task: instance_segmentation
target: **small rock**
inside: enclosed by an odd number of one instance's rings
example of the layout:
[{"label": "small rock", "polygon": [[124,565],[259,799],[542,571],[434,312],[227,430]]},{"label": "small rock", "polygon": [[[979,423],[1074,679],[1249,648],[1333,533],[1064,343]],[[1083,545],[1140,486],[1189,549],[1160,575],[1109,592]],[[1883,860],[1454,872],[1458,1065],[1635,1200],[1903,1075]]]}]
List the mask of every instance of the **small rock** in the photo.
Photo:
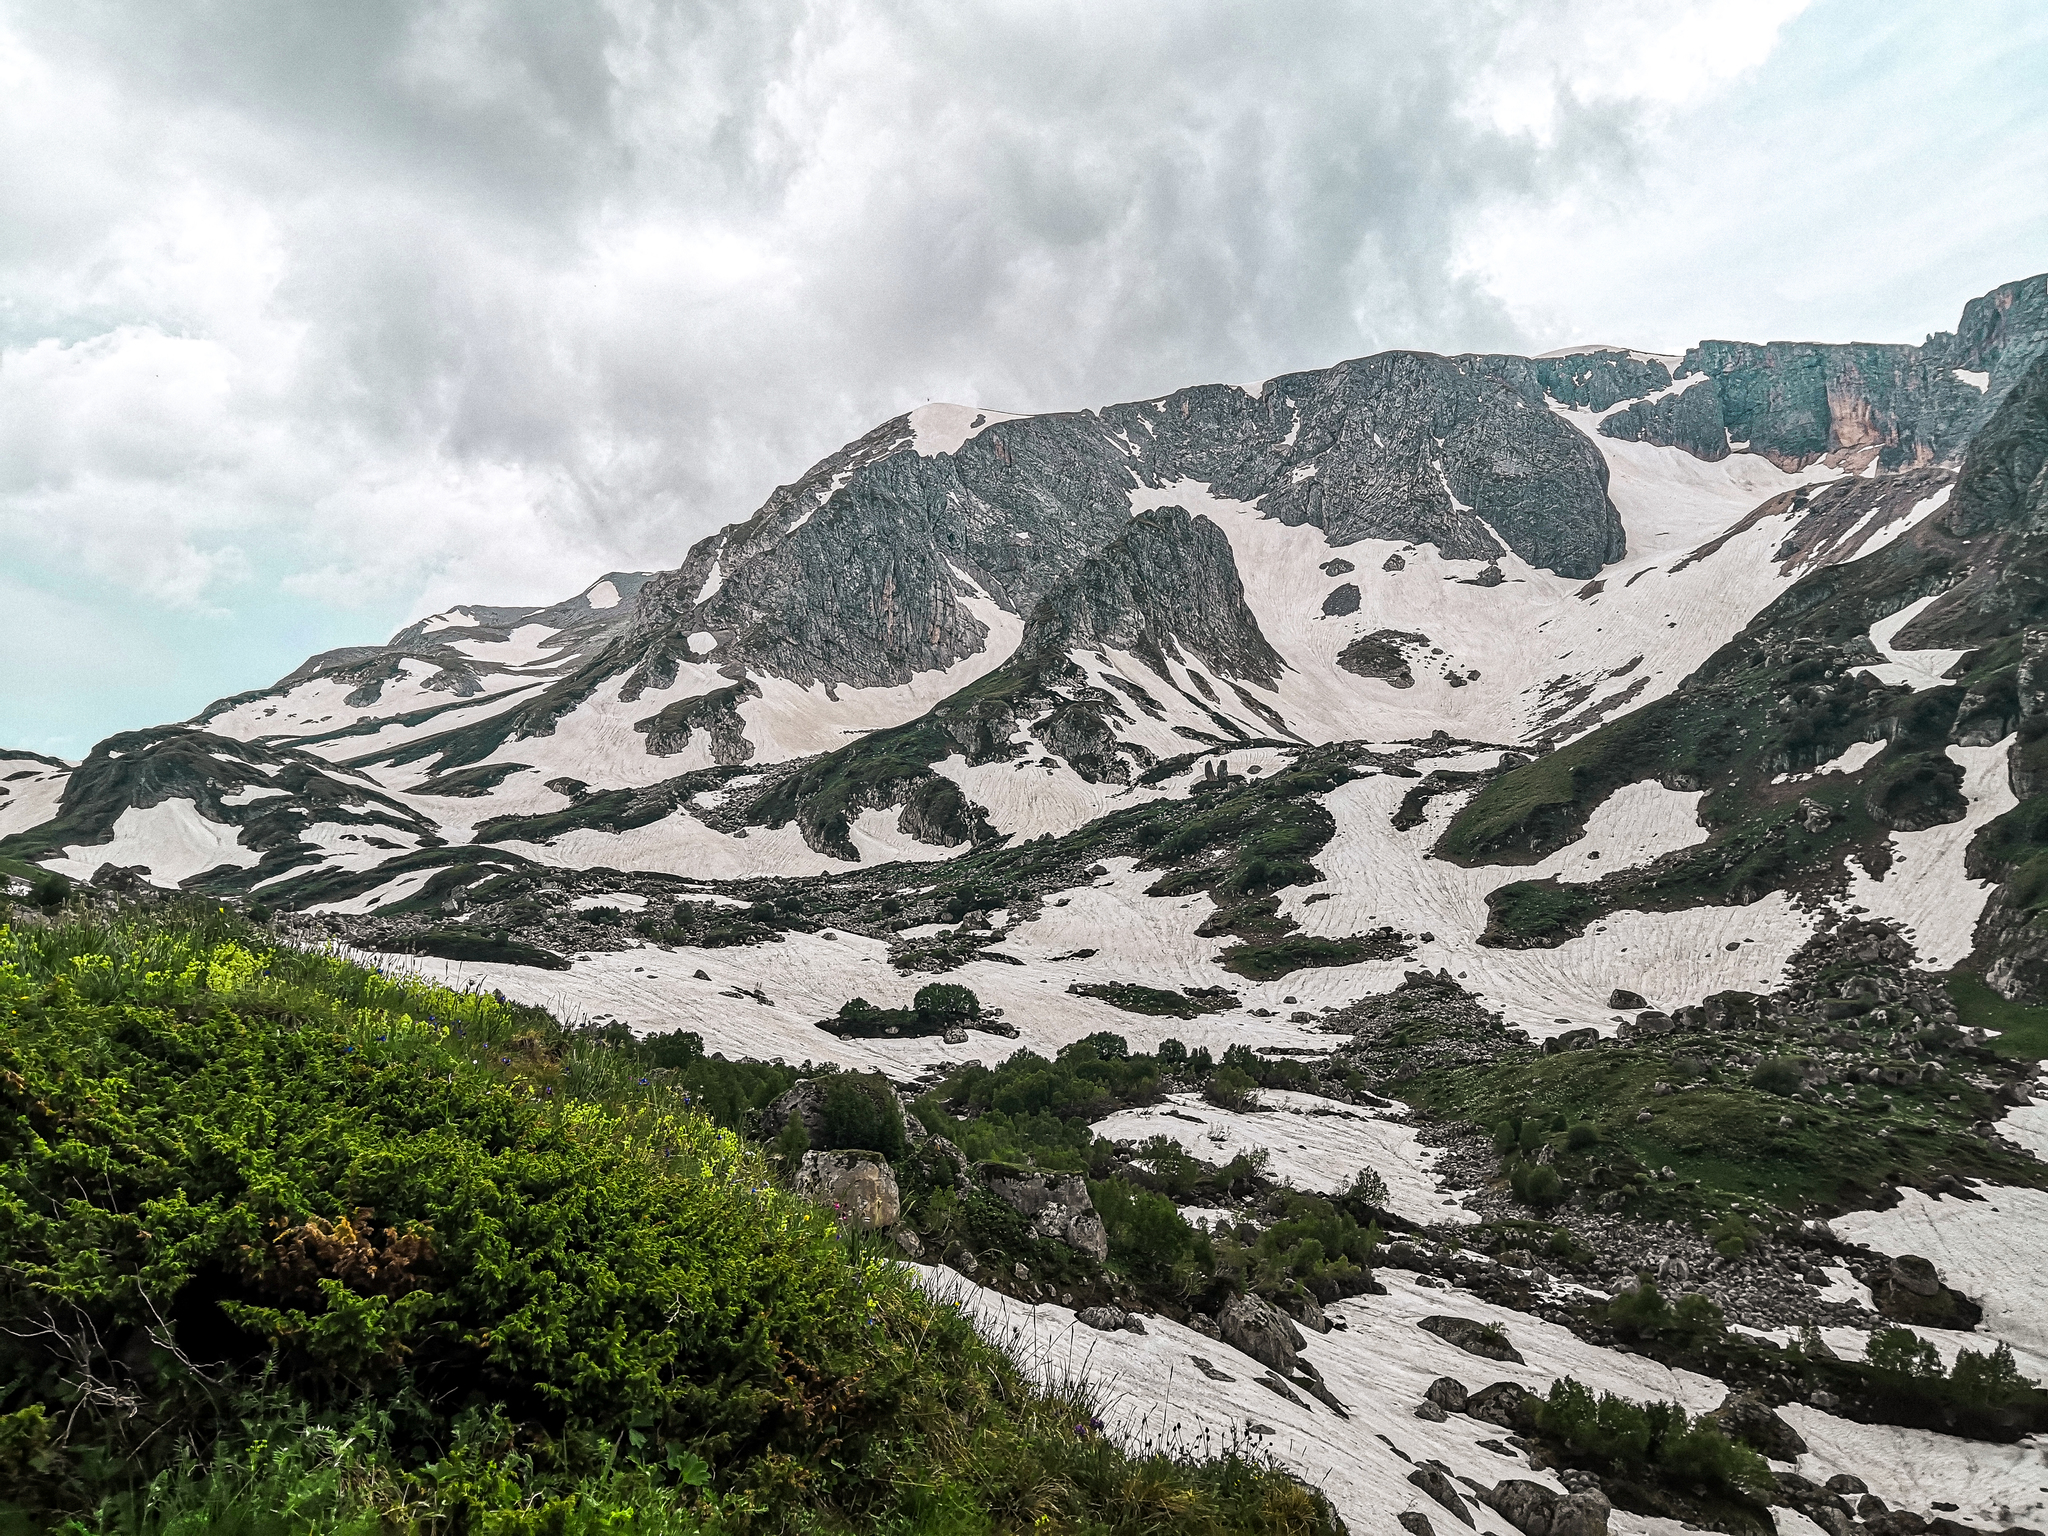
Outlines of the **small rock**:
[{"label": "small rock", "polygon": [[1647,1000],[1639,994],[1629,989],[1616,988],[1610,994],[1607,1005],[1610,1009],[1620,1011],[1642,1011],[1650,1008]]},{"label": "small rock", "polygon": [[[1396,1517],[1398,1523],[1412,1536],[1435,1536],[1433,1527],[1427,1516],[1417,1511],[1400,1512]],[[1400,568],[1394,562],[1400,561],[1400,555],[1389,556],[1389,564],[1387,568],[1394,569]]]},{"label": "small rock", "polygon": [[1076,1322],[1098,1331],[1120,1331],[1128,1319],[1128,1314],[1113,1306],[1095,1306],[1082,1309],[1076,1315]]},{"label": "small rock", "polygon": [[693,972],[693,979],[707,982],[711,980],[707,972],[700,968]]},{"label": "small rock", "polygon": [[1413,1410],[1414,1417],[1430,1422],[1444,1422],[1448,1416],[1443,1408],[1426,1399]]},{"label": "small rock", "polygon": [[1869,1490],[1864,1480],[1854,1474],[1840,1473],[1829,1478],[1824,1485],[1829,1492],[1842,1496],[1867,1494]]},{"label": "small rock", "polygon": [[1295,1368],[1303,1340],[1291,1321],[1261,1298],[1254,1296],[1236,1296],[1225,1304],[1218,1316],[1218,1326],[1223,1339],[1244,1354],[1272,1370],[1290,1372]]},{"label": "small rock", "polygon": [[898,1226],[891,1229],[890,1238],[904,1255],[914,1260],[922,1257],[923,1251],[922,1241],[915,1232],[906,1227]]}]

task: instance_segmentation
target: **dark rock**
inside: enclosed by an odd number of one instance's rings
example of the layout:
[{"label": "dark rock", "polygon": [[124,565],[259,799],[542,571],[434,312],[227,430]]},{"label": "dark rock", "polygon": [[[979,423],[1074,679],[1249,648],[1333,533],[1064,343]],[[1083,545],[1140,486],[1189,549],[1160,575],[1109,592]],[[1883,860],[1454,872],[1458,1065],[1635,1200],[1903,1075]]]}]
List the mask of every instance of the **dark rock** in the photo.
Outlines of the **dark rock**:
[{"label": "dark rock", "polygon": [[1416,1418],[1431,1422],[1444,1422],[1448,1416],[1445,1410],[1432,1401],[1425,1400],[1412,1411]]},{"label": "dark rock", "polygon": [[1240,1294],[1224,1304],[1218,1315],[1217,1323],[1224,1341],[1269,1369],[1285,1373],[1295,1369],[1304,1340],[1291,1321],[1260,1297]]},{"label": "dark rock", "polygon": [[1432,1382],[1425,1394],[1428,1400],[1449,1413],[1462,1413],[1466,1411],[1468,1392],[1461,1382],[1451,1377],[1439,1377]]},{"label": "dark rock", "polygon": [[1412,1536],[1435,1536],[1433,1527],[1427,1516],[1419,1512],[1407,1511],[1396,1515],[1397,1523]]},{"label": "dark rock", "polygon": [[1535,1408],[1540,1399],[1516,1383],[1504,1381],[1495,1383],[1468,1396],[1465,1412],[1468,1416],[1519,1433],[1532,1433],[1536,1428]]},{"label": "dark rock", "polygon": [[1420,633],[1383,629],[1353,640],[1336,657],[1338,667],[1360,676],[1377,679],[1397,688],[1413,687],[1414,679],[1407,653],[1411,649],[1426,649],[1430,643],[1427,636]]},{"label": "dark rock", "polygon": [[1398,572],[1405,569],[1405,559],[1400,553],[1396,552],[1390,554],[1383,563],[1382,570],[1388,572]]},{"label": "dark rock", "polygon": [[1529,1536],[1551,1536],[1553,1514],[1561,1499],[1559,1494],[1545,1485],[1522,1479],[1507,1479],[1497,1484],[1486,1498],[1486,1502],[1518,1530]]},{"label": "dark rock", "polygon": [[1493,1360],[1524,1363],[1522,1358],[1512,1346],[1503,1330],[1468,1318],[1438,1315],[1420,1319],[1418,1326],[1469,1354]]},{"label": "dark rock", "polygon": [[1421,1466],[1413,1470],[1407,1479],[1468,1527],[1475,1527],[1475,1522],[1464,1500],[1448,1476],[1435,1467]]},{"label": "dark rock", "polygon": [[1326,596],[1322,605],[1322,614],[1331,617],[1346,616],[1358,612],[1361,602],[1361,593],[1358,585],[1347,582],[1333,589]]},{"label": "dark rock", "polygon": [[1076,1313],[1076,1321],[1082,1325],[1098,1331],[1121,1331],[1129,1316],[1120,1309],[1109,1306],[1095,1306],[1082,1309]]},{"label": "dark rock", "polygon": [[1771,1460],[1790,1461],[1808,1453],[1807,1444],[1800,1435],[1773,1410],[1768,1400],[1755,1391],[1739,1391],[1730,1393],[1719,1407],[1706,1417],[1715,1420],[1725,1434],[1750,1446]]},{"label": "dark rock", "polygon": [[1637,993],[1626,989],[1616,988],[1610,994],[1607,1005],[1610,1009],[1618,1011],[1637,1011],[1649,1009],[1648,1001]]}]

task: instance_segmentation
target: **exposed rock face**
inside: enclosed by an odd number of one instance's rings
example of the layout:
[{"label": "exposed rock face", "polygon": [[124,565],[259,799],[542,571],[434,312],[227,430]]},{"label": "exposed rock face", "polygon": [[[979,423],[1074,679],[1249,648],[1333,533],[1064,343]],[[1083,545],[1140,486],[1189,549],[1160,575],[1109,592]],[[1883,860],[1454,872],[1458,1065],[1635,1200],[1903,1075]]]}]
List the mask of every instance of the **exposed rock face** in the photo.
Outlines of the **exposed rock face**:
[{"label": "exposed rock face", "polygon": [[736,708],[741,700],[761,697],[760,687],[750,678],[743,678],[729,686],[669,703],[655,714],[637,722],[633,729],[648,736],[647,751],[654,755],[674,755],[686,749],[695,730],[703,730],[710,736],[713,762],[723,765],[742,763],[754,756],[754,748],[744,735],[744,723]]},{"label": "exposed rock face", "polygon": [[1028,656],[1068,651],[1114,649],[1134,653],[1165,678],[1167,658],[1189,666],[1198,661],[1218,676],[1273,685],[1284,667],[1244,600],[1242,583],[1228,540],[1212,520],[1173,505],[1139,513],[1101,553],[1083,564],[1033,611],[1019,651]]},{"label": "exposed rock face", "polygon": [[1081,1175],[1029,1172],[984,1163],[976,1169],[985,1189],[1029,1221],[1032,1237],[1062,1242],[1099,1261],[1107,1256],[1107,1234],[1087,1192],[1085,1181]]},{"label": "exposed rock face", "polygon": [[1475,1522],[1465,1501],[1447,1474],[1437,1466],[1425,1465],[1416,1468],[1409,1475],[1408,1480],[1468,1527],[1475,1527]]},{"label": "exposed rock face", "polygon": [[1253,1295],[1239,1295],[1227,1302],[1218,1314],[1217,1321],[1225,1342],[1272,1370],[1288,1375],[1295,1369],[1303,1342],[1302,1336],[1292,1322],[1263,1299]]},{"label": "exposed rock face", "polygon": [[874,1230],[893,1226],[901,1217],[900,1195],[893,1172],[881,1154],[861,1151],[806,1152],[793,1184],[798,1193],[838,1209],[841,1218],[860,1230]]},{"label": "exposed rock face", "polygon": [[1869,449],[1884,469],[1953,460],[2048,344],[2048,278],[2036,277],[2001,287],[1967,305],[1957,332],[1934,334],[1922,345],[1702,342],[1686,354],[1675,373],[1678,390],[1632,404],[1602,421],[1599,430],[1611,438],[1680,447],[1704,459],[1723,459],[1735,444],[1791,470],[1838,452]]}]

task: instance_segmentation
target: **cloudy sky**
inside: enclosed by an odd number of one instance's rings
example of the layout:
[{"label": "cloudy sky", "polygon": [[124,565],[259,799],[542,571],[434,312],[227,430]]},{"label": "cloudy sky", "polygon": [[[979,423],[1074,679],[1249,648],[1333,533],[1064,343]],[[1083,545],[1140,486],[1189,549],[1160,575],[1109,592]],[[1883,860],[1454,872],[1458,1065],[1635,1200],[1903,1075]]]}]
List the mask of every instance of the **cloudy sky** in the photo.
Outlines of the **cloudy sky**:
[{"label": "cloudy sky", "polygon": [[374,640],[451,601],[552,601],[610,569],[655,569],[874,422],[932,398],[1032,411],[1140,398],[1194,381],[1256,379],[1393,346],[1534,351],[1585,340],[1678,349],[1703,335],[1918,341],[1986,288],[2048,267],[2048,13],[2036,0],[1636,0],[1087,3],[355,0],[345,5],[0,2],[0,710],[0,743],[77,757],[106,732],[188,716],[216,696],[267,683],[319,648]]}]

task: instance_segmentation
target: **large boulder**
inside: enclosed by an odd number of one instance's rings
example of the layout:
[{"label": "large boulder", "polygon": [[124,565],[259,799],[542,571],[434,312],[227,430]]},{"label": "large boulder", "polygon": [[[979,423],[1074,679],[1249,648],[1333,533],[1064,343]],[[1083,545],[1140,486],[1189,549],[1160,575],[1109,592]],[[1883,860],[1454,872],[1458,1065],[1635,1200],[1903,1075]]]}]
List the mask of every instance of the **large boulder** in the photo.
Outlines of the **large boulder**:
[{"label": "large boulder", "polygon": [[844,1221],[861,1230],[873,1230],[893,1226],[901,1217],[900,1195],[895,1177],[887,1161],[878,1153],[858,1151],[806,1152],[795,1179],[795,1190],[821,1204],[832,1206]]},{"label": "large boulder", "polygon": [[1219,1313],[1217,1321],[1224,1341],[1261,1364],[1284,1375],[1291,1373],[1296,1366],[1305,1340],[1289,1318],[1258,1296],[1236,1296],[1226,1303]]},{"label": "large boulder", "polygon": [[1465,1411],[1468,1416],[1514,1432],[1526,1434],[1534,1432],[1537,1426],[1535,1408],[1539,1398],[1515,1382],[1500,1381],[1468,1396]]},{"label": "large boulder", "polygon": [[825,1084],[823,1078],[807,1078],[799,1081],[761,1110],[761,1136],[764,1141],[773,1141],[793,1116],[803,1122],[807,1138],[815,1145],[826,1140],[823,1116]]},{"label": "large boulder", "polygon": [[1525,1536],[1551,1536],[1552,1517],[1563,1496],[1545,1485],[1524,1479],[1507,1479],[1496,1485],[1484,1501]]},{"label": "large boulder", "polygon": [[977,1170],[984,1188],[1026,1220],[1032,1237],[1062,1242],[1098,1261],[1106,1259],[1108,1244],[1106,1229],[1094,1208],[1083,1176],[1025,1170],[997,1164],[980,1164]]},{"label": "large boulder", "polygon": [[1548,1536],[1609,1536],[1609,1517],[1612,1511],[1612,1504],[1605,1494],[1596,1488],[1588,1488],[1566,1495],[1552,1511]]},{"label": "large boulder", "polygon": [[1719,1407],[1705,1417],[1716,1422],[1724,1434],[1753,1448],[1771,1460],[1792,1461],[1808,1452],[1807,1444],[1794,1428],[1774,1412],[1768,1400],[1755,1391],[1730,1392]]}]

